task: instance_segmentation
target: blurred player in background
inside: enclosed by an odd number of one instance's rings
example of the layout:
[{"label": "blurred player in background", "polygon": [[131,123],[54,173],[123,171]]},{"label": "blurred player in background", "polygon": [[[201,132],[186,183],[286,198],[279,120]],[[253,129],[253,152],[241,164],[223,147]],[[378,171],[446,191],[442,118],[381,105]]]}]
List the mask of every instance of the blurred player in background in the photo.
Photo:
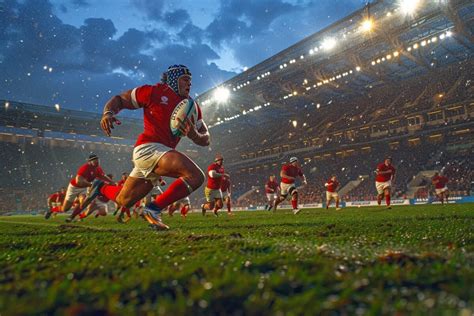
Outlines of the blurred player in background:
[{"label": "blurred player in background", "polygon": [[45,214],[45,219],[49,219],[51,216],[61,212],[61,207],[64,201],[66,191],[65,188],[61,188],[61,189],[57,191],[49,196],[47,202],[48,206],[48,210]]},{"label": "blurred player in background", "polygon": [[230,177],[225,172],[223,165],[223,157],[221,154],[217,154],[215,158],[214,163],[208,166],[207,173],[207,177],[208,181],[204,193],[205,193],[206,203],[202,205],[202,214],[205,215],[207,210],[213,210],[215,216],[218,216],[217,212],[223,205],[222,197],[222,193],[220,189],[221,183],[223,177]]},{"label": "blurred player in background", "polygon": [[386,157],[383,163],[378,164],[376,171],[376,180],[375,184],[378,195],[377,200],[378,205],[381,205],[381,202],[384,196],[386,201],[387,209],[391,209],[391,191],[396,171],[392,164],[392,157]]},{"label": "blurred player in background", "polygon": [[[112,179],[106,176],[99,164],[99,158],[96,154],[91,154],[88,158],[86,163],[79,168],[77,172],[75,177],[72,178],[69,184],[66,194],[64,202],[62,206],[62,212],[66,212],[70,209],[73,204],[74,200],[81,194],[86,192],[88,188],[92,186],[92,183],[96,178],[107,182],[112,183]],[[66,220],[67,222],[71,222],[76,216],[80,214],[81,210],[79,206],[79,209],[75,208],[73,212]]]},{"label": "blurred player in background", "polygon": [[188,211],[189,213],[190,205],[190,201],[189,197],[187,197],[185,198],[175,202],[168,207],[168,212],[169,216],[173,216],[173,213],[177,210],[179,209],[180,211],[181,216],[184,218],[186,218]]},{"label": "blurred player in background", "polygon": [[153,229],[164,230],[170,228],[162,222],[161,213],[167,206],[187,196],[200,187],[204,180],[204,175],[201,169],[188,157],[175,149],[182,137],[187,137],[194,143],[201,146],[208,146],[210,142],[210,135],[202,117],[200,108],[196,102],[197,118],[180,121],[179,129],[181,136],[175,136],[170,129],[170,123],[172,114],[178,104],[186,100],[190,101],[191,73],[185,65],[174,65],[169,67],[162,77],[162,82],[154,85],[145,85],[124,92],[110,99],[105,105],[101,121],[101,127],[109,137],[115,124],[122,124],[115,116],[123,109],[137,110],[142,108],[144,115],[144,132],[138,136],[133,153],[134,168],[126,180],[123,187],[108,185],[100,181],[95,182],[93,189],[85,202],[89,202],[100,193],[110,199],[116,202],[121,206],[129,208],[142,199],[151,191],[160,176],[176,178],[163,194],[158,195],[156,199],[147,204],[143,212],[144,217],[150,224]]},{"label": "blurred player in background", "polygon": [[447,183],[450,182],[448,178],[436,172],[432,178],[432,183],[435,187],[435,193],[438,199],[441,201],[442,205],[444,205],[444,202],[448,203],[449,191],[447,187]]},{"label": "blurred player in background", "polygon": [[270,210],[273,208],[275,201],[278,196],[279,192],[279,185],[277,181],[276,180],[274,175],[270,175],[269,179],[265,185],[265,190],[267,202],[267,205],[265,206],[265,210]]},{"label": "blurred player in background", "polygon": [[273,208],[274,212],[277,210],[277,206],[287,198],[288,194],[291,196],[291,202],[294,214],[297,214],[301,211],[298,207],[298,193],[296,188],[295,183],[296,178],[301,177],[304,185],[308,184],[307,183],[306,178],[299,164],[297,157],[290,157],[289,163],[283,164],[280,174],[281,179],[280,188],[280,195],[276,201]]},{"label": "blurred player in background", "polygon": [[325,184],[326,190],[326,209],[328,209],[331,202],[334,198],[334,200],[336,204],[336,210],[340,210],[339,205],[339,196],[337,190],[339,186],[339,181],[338,183],[337,178],[334,174]]}]

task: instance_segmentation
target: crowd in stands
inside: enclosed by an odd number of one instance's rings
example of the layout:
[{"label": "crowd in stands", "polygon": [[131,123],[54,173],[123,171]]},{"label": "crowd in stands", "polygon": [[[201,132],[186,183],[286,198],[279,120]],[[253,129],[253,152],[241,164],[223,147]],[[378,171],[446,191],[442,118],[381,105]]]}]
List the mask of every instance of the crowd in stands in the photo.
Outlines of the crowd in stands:
[{"label": "crowd in stands", "polygon": [[[471,99],[474,94],[474,86],[469,74],[474,72],[474,62],[469,60],[435,70],[437,79],[433,80],[433,73],[397,82],[392,82],[361,91],[358,97],[348,98],[343,95],[333,97],[327,104],[321,101],[302,107],[297,104],[303,102],[297,98],[292,99],[287,106],[298,108],[298,114],[287,120],[283,116],[278,125],[268,121],[252,125],[245,121],[232,125],[223,124],[217,128],[222,136],[216,142],[217,147],[226,148],[230,145],[241,154],[246,154],[248,159],[306,147],[337,147],[343,144],[354,143],[397,136],[410,135],[412,131],[409,126],[416,125],[425,130],[438,129],[440,124],[449,125],[472,121],[474,114],[471,109],[468,114],[463,108],[462,113],[456,113],[447,109],[453,104]],[[427,114],[440,109],[445,109],[444,117],[435,119]],[[253,132],[263,124],[265,128],[259,129],[258,138]],[[419,121],[409,121],[416,115],[420,115]],[[235,155],[234,160],[241,160],[240,155]],[[298,120],[296,127],[292,125],[294,119]],[[254,114],[256,120],[261,120],[258,114]],[[458,114],[464,114],[461,118]],[[435,124],[429,123],[434,120]]]}]

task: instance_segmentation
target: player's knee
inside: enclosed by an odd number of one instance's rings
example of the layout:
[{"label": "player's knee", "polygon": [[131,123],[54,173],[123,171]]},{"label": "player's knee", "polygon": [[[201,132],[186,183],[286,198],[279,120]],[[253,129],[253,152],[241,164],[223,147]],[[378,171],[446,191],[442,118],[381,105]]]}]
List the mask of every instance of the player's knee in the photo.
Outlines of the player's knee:
[{"label": "player's knee", "polygon": [[186,181],[189,186],[194,190],[198,189],[204,182],[205,178],[204,172],[201,169],[197,168],[194,170],[189,174],[182,178],[185,182]]}]

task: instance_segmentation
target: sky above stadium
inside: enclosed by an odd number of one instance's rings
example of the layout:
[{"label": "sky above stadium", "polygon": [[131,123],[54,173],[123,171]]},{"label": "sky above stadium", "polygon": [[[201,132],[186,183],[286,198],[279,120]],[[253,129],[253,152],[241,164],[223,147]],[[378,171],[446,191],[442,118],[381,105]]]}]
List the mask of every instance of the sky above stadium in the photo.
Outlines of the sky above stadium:
[{"label": "sky above stadium", "polygon": [[364,6],[366,0],[178,0],[0,0],[0,99],[28,102],[91,111],[101,111],[104,103],[113,95],[136,86],[159,81],[161,74],[169,65],[179,63],[188,65],[193,73],[193,94],[201,93],[272,56],[280,51]]}]

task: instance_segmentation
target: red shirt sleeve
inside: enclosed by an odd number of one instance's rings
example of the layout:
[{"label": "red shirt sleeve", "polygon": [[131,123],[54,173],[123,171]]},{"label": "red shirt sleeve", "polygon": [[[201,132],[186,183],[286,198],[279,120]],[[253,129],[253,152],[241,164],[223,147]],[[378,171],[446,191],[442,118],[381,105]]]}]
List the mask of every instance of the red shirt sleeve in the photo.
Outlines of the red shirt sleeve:
[{"label": "red shirt sleeve", "polygon": [[150,103],[153,87],[152,85],[145,85],[133,89],[131,95],[132,103],[136,108],[145,107]]},{"label": "red shirt sleeve", "polygon": [[303,176],[303,172],[301,168],[299,168],[298,170],[298,174],[301,178]]},{"label": "red shirt sleeve", "polygon": [[85,178],[87,178],[88,171],[89,167],[88,169],[88,164],[85,164],[81,166],[77,172],[77,175],[81,176]]}]

